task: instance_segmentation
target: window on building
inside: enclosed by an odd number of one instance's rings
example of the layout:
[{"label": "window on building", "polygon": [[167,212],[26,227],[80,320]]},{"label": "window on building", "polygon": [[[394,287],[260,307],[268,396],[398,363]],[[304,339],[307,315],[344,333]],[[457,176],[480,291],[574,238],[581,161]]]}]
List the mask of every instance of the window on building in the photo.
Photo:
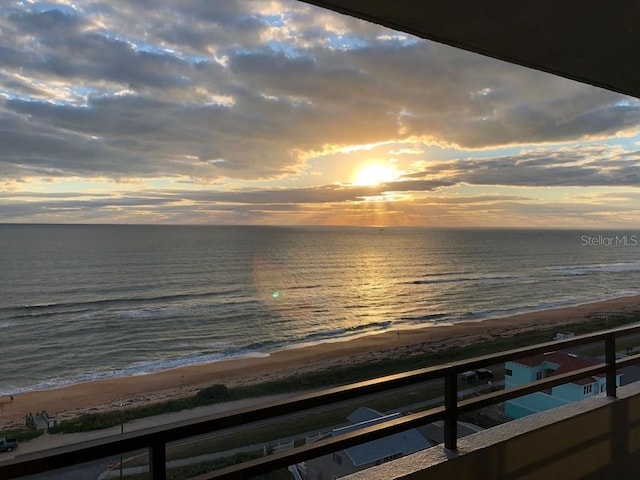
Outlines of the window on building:
[{"label": "window on building", "polygon": [[536,380],[541,380],[543,377],[543,373],[542,371],[538,371],[536,374]]},{"label": "window on building", "polygon": [[342,458],[339,454],[335,453],[333,455],[333,462],[338,465],[342,465]]},{"label": "window on building", "polygon": [[585,396],[586,395],[592,393],[593,389],[593,385],[591,384],[587,385],[586,384],[583,388],[583,392]]},{"label": "window on building", "polygon": [[605,391],[606,386],[604,383],[600,385],[600,391],[601,393]]},{"label": "window on building", "polygon": [[512,376],[512,370],[507,368],[505,370],[505,376]]}]

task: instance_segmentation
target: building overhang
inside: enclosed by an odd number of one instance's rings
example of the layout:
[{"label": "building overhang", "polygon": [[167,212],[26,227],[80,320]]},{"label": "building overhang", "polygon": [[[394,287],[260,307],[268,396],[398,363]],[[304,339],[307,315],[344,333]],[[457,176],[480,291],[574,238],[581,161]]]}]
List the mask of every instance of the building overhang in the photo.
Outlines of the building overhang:
[{"label": "building overhang", "polygon": [[640,2],[605,2],[598,0],[584,0],[577,2],[546,0],[535,2],[517,2],[509,1],[475,2],[456,0],[432,0],[421,2],[410,0],[302,0],[308,3],[379,24],[423,38],[557,75],[635,97],[640,98],[640,62],[636,61],[640,40]]}]

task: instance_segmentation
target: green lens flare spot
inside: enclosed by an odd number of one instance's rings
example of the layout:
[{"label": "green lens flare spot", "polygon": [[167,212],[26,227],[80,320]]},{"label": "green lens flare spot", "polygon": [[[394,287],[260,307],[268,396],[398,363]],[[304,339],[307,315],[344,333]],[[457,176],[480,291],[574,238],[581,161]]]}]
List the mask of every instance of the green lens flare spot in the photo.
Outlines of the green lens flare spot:
[{"label": "green lens flare spot", "polygon": [[274,299],[275,298],[278,298],[280,294],[279,295],[279,291],[274,291],[272,295]]}]

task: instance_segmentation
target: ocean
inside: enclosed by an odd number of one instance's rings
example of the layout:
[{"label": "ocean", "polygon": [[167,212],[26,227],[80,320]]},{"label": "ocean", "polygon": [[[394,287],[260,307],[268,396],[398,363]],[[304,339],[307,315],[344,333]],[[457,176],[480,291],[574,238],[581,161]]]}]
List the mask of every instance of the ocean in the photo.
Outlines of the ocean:
[{"label": "ocean", "polygon": [[277,348],[340,340],[382,331],[493,317],[638,294],[640,283],[640,232],[549,230],[222,226],[0,225],[0,352],[2,356],[0,395],[116,376],[130,375],[241,356],[263,356]]}]

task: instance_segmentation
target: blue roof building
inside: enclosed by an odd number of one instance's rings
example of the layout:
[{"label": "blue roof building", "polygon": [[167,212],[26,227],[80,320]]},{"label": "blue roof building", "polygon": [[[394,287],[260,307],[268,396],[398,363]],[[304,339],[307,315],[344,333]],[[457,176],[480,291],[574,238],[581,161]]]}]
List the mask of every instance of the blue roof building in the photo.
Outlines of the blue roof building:
[{"label": "blue roof building", "polygon": [[[555,408],[568,403],[578,401],[602,393],[606,391],[606,379],[604,375],[597,375],[554,387],[548,390],[527,395],[506,402],[504,407],[505,415],[511,418],[520,418],[535,413]],[[525,358],[505,363],[505,388],[512,388],[556,375],[591,366],[596,365],[596,362],[580,357],[574,354],[556,351]],[[617,373],[616,382],[619,387],[621,374]]]},{"label": "blue roof building", "polygon": [[[436,422],[416,429],[408,430],[382,438],[351,447],[340,451],[291,466],[289,470],[296,480],[321,480],[338,478],[414,453],[432,446],[442,441],[443,422]],[[367,407],[359,407],[347,417],[349,424],[345,426],[334,428],[326,434],[313,437],[310,441],[316,441],[329,436],[338,436],[401,417],[401,413],[384,414]],[[465,436],[483,429],[463,422],[458,422],[458,436]]]}]

